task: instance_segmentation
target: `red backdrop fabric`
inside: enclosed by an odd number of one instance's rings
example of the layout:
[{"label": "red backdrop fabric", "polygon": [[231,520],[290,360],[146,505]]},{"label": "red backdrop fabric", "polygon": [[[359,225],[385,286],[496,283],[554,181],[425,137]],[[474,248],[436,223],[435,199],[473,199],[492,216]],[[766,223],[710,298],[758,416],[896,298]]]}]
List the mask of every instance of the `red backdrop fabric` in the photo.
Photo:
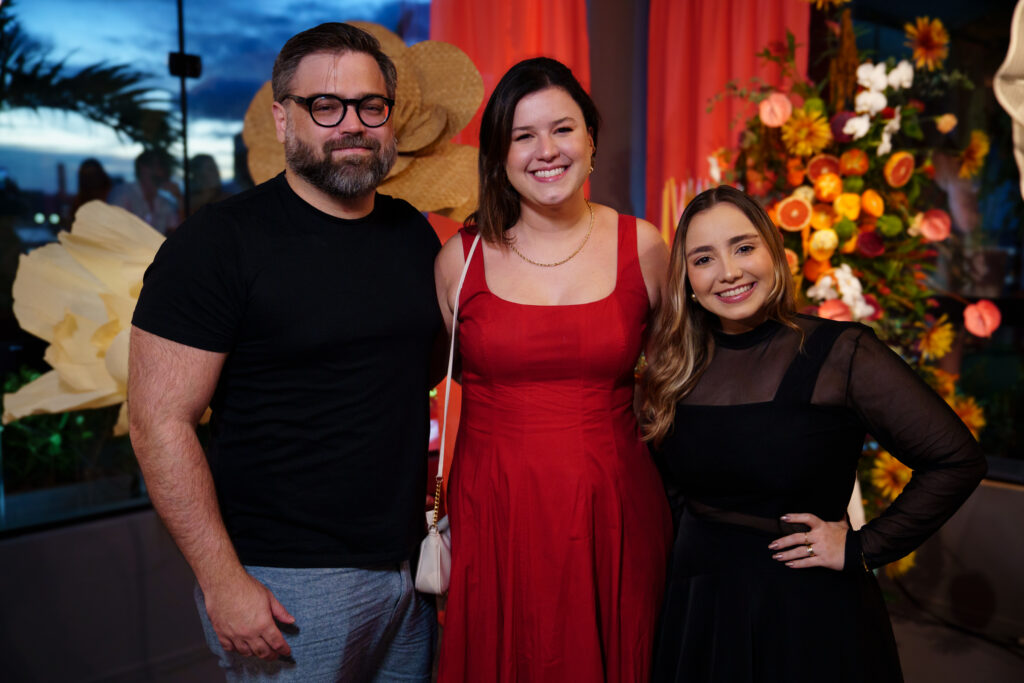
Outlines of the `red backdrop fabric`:
[{"label": "red backdrop fabric", "polygon": [[792,0],[651,0],[649,18],[646,193],[646,218],[657,223],[662,213],[662,194],[667,180],[672,177],[677,184],[688,180],[710,180],[707,156],[720,147],[735,147],[741,124],[729,125],[754,110],[743,101],[733,98],[721,100],[707,114],[708,99],[723,91],[728,80],[737,79],[744,87],[754,75],[772,84],[780,84],[780,69],[774,65],[765,66],[755,55],[774,41],[785,41],[787,28],[803,46],[797,49],[797,66],[801,74],[806,74],[807,58],[806,43],[810,18],[810,3]]},{"label": "red backdrop fabric", "polygon": [[483,102],[475,117],[454,140],[463,144],[478,145],[481,110],[503,74],[518,61],[535,56],[549,56],[569,66],[586,91],[590,91],[590,71],[586,0],[518,0],[512,3],[501,0],[433,0],[431,5],[430,32],[431,39],[451,43],[463,50],[474,62],[482,75],[485,91]]}]

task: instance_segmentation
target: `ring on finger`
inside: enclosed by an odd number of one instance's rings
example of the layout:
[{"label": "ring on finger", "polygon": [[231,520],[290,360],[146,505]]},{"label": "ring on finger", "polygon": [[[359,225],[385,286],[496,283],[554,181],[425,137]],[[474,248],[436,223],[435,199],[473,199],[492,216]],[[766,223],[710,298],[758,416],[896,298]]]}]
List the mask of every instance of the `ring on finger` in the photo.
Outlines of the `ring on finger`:
[{"label": "ring on finger", "polygon": [[807,546],[808,557],[813,557],[815,554],[815,552],[812,544]]},{"label": "ring on finger", "polygon": [[809,547],[810,543],[808,533],[804,533],[804,545],[808,545]]}]

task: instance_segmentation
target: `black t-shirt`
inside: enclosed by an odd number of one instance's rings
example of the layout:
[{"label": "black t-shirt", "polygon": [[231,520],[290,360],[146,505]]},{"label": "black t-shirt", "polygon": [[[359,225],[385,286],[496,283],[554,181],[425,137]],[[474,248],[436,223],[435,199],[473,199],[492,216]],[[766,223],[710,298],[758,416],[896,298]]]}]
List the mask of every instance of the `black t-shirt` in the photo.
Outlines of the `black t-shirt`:
[{"label": "black t-shirt", "polygon": [[207,453],[225,525],[243,564],[290,567],[363,566],[406,559],[422,536],[428,426],[428,364],[431,346],[442,325],[433,282],[433,260],[441,244],[428,222],[407,202],[377,194],[373,211],[361,220],[338,219],[316,210],[292,192],[282,174],[254,189],[198,211],[165,242],[147,272],[132,324],[146,331],[189,346],[228,354],[212,402],[212,442]]}]

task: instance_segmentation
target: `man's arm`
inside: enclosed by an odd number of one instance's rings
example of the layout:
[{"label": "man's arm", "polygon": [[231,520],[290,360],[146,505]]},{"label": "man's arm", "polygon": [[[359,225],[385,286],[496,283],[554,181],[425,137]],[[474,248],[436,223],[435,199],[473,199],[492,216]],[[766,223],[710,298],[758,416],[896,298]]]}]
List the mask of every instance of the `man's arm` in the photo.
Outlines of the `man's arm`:
[{"label": "man's arm", "polygon": [[241,565],[221,518],[211,472],[194,429],[213,395],[226,355],[194,348],[159,337],[133,326],[130,341],[128,396],[131,441],[145,479],[151,501],[194,572],[205,599],[207,613],[224,649],[271,660],[291,652],[275,622],[294,623],[294,619],[265,586],[250,576]]}]

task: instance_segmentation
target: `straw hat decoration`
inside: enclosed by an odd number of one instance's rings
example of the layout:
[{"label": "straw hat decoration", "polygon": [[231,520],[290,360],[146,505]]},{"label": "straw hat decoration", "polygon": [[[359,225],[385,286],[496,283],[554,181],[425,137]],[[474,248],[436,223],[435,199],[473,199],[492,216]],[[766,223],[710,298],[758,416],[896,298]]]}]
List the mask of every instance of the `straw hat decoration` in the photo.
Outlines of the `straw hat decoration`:
[{"label": "straw hat decoration", "polygon": [[[398,142],[398,155],[395,165],[379,189],[381,193],[405,199],[422,211],[431,211],[461,221],[477,207],[477,149],[449,142],[468,123],[482,102],[484,90],[481,76],[469,57],[454,45],[438,41],[423,41],[408,48],[399,36],[377,24],[362,22],[349,22],[375,36],[386,54],[394,61],[397,71],[396,105],[392,120]],[[254,182],[263,182],[283,170],[285,166],[283,145],[277,141],[271,108],[273,101],[270,81],[263,85],[250,104],[244,120],[243,138],[249,150],[248,164]]]}]

